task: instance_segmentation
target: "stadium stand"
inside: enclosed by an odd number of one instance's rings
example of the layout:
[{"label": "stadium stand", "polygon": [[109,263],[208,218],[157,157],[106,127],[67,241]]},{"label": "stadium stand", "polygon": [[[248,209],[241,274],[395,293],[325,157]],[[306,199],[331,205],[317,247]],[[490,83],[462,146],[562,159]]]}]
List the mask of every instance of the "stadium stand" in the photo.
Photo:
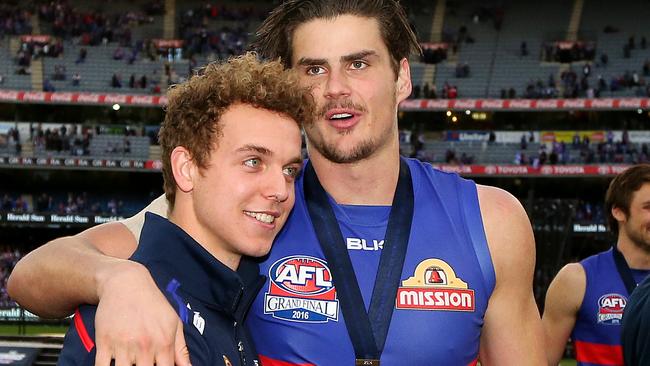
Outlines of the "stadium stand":
[{"label": "stadium stand", "polygon": [[[499,1],[405,0],[410,20],[421,42],[446,49],[446,58],[434,64],[413,57],[410,70],[417,89],[413,98],[458,98],[458,102],[431,100],[432,104],[409,104],[399,113],[402,154],[430,161],[441,169],[466,175],[478,182],[503,187],[518,197],[530,215],[537,243],[537,263],[534,292],[540,308],[548,283],[562,265],[606,248],[612,242],[605,226],[602,198],[610,177],[633,163],[649,161],[648,101],[606,100],[599,110],[581,99],[574,104],[545,104],[539,113],[537,98],[633,97],[648,96],[645,80],[650,73],[645,20],[650,12],[644,0],[586,0],[583,7],[575,7],[576,1]],[[0,121],[0,153],[0,225],[3,231],[0,254],[0,311],[11,311],[14,305],[6,296],[4,282],[16,259],[33,248],[57,236],[72,234],[90,226],[136,212],[161,191],[160,166],[159,153],[155,140],[165,88],[186,78],[200,65],[244,51],[251,39],[251,35],[274,1],[179,1],[147,0],[99,2],[59,0],[34,4],[0,4]],[[596,46],[594,60],[561,63],[546,59],[547,51],[566,41]],[[22,44],[39,43],[34,36],[48,36],[48,52],[59,43],[63,51],[56,57],[28,55]],[[502,98],[503,104],[474,103],[463,98]],[[57,348],[45,339],[40,339],[40,349]],[[14,344],[15,338],[0,336],[0,344]],[[43,42],[31,52],[43,52]],[[111,85],[115,75],[121,87]],[[532,98],[532,105],[517,99]]]}]

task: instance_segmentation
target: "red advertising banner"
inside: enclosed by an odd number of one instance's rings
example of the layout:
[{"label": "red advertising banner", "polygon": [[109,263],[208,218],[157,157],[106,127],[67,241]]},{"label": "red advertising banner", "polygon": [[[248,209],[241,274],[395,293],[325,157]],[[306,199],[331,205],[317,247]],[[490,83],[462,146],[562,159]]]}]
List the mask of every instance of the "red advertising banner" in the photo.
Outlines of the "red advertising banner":
[{"label": "red advertising banner", "polygon": [[121,159],[101,159],[77,157],[24,157],[14,156],[12,157],[0,157],[0,167],[35,168],[58,169],[62,168],[79,169],[85,169],[89,170],[94,169],[129,170],[139,170],[156,172],[162,170],[162,162],[159,160],[143,160]]},{"label": "red advertising banner", "polygon": [[[646,109],[650,108],[650,98],[603,98],[599,99],[462,99],[411,99],[403,101],[400,105],[400,111],[445,111],[449,110],[496,111],[550,111],[573,110],[627,110]],[[19,102],[53,104],[84,104],[111,105],[117,103],[127,105],[150,107],[164,106],[167,102],[167,98],[163,95],[102,93],[82,92],[52,92],[5,90],[0,90],[0,102]]]},{"label": "red advertising banner", "polygon": [[24,35],[20,37],[21,41],[27,43],[38,43],[45,44],[50,42],[51,38],[51,36],[47,35]]},{"label": "red advertising banner", "polygon": [[433,100],[429,99],[411,99],[403,101],[400,105],[400,109],[406,111],[431,111],[464,110],[495,111],[499,110],[536,111],[573,110],[624,110],[645,109],[650,106],[650,98],[613,98],[585,99],[580,99],[437,99]]},{"label": "red advertising banner", "polygon": [[446,172],[453,172],[461,175],[474,176],[507,176],[530,177],[568,177],[591,176],[612,176],[620,173],[631,166],[629,165],[544,165],[540,167],[536,167],[524,165],[460,165],[438,164],[431,164],[436,168]]},{"label": "red advertising banner", "polygon": [[86,92],[77,92],[73,93],[67,92],[41,92],[5,90],[0,90],[0,102],[21,102],[51,104],[85,104],[106,105],[121,104],[126,105],[149,106],[154,107],[159,106],[161,107],[167,103],[167,97],[159,95],[136,95],[109,93],[103,94]]},{"label": "red advertising banner", "polygon": [[153,39],[153,41],[154,45],[158,48],[182,48],[184,43],[184,40],[178,39]]},{"label": "red advertising banner", "polygon": [[[525,165],[500,164],[472,165],[431,164],[435,168],[447,172],[451,172],[468,176],[506,176],[529,177],[568,177],[591,176],[612,176],[621,173],[631,165],[608,165],[604,164],[596,165],[544,165],[540,167],[536,167]],[[59,169],[63,168],[78,169],[87,169],[132,170],[154,172],[159,172],[162,168],[162,162],[158,160],[103,159],[74,157],[62,158],[40,157],[0,157],[0,167]]]}]

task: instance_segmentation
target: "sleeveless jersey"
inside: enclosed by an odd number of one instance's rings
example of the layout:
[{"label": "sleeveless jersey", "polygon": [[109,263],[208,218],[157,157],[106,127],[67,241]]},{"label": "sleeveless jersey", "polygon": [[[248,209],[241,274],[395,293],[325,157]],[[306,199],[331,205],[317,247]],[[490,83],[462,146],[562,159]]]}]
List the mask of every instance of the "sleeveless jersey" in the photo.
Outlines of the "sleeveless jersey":
[{"label": "sleeveless jersey", "polygon": [[[484,232],[475,184],[456,175],[438,171],[416,160],[408,160],[413,182],[414,198],[414,215],[407,252],[395,301],[395,307],[381,359],[381,366],[414,365],[474,365],[478,356],[480,334],[487,305],[495,284],[495,276]],[[261,265],[261,273],[270,277],[252,306],[247,322],[264,366],[323,365],[354,365],[354,351],[345,324],[356,319],[345,319],[340,307],[329,267],[315,235],[311,220],[307,210],[301,178],[296,185],[296,204],[283,230],[276,239],[270,254]],[[371,298],[390,207],[342,206],[334,204],[334,211],[342,231],[367,310]]]},{"label": "sleeveless jersey", "polygon": [[[611,365],[623,365],[623,357],[621,345],[621,326],[624,309],[627,303],[629,295],[624,283],[617,269],[612,248],[587,258],[580,262],[585,271],[586,277],[586,289],[571,337],[574,343],[576,358],[580,366]],[[633,271],[634,279],[639,283],[648,271]]]}]

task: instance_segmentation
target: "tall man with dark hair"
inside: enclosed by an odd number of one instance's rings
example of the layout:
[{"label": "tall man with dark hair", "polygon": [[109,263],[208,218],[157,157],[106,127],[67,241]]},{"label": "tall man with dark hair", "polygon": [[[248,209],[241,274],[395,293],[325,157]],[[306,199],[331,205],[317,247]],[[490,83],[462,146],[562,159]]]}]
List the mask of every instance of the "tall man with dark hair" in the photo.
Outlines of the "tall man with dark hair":
[{"label": "tall man with dark hair", "polygon": [[548,289],[543,317],[548,365],[557,365],[562,357],[569,336],[573,341],[578,365],[623,365],[623,355],[621,347],[621,325],[623,313],[631,293],[650,271],[650,241],[648,208],[650,204],[650,165],[644,164],[631,167],[613,179],[606,193],[605,203],[609,227],[618,236],[614,246],[608,250],[587,258],[578,263],[570,263],[560,270]]},{"label": "tall man with dark hair", "polygon": [[[543,362],[541,321],[532,295],[534,241],[529,221],[519,202],[504,190],[483,186],[433,169],[430,165],[400,158],[397,122],[398,104],[412,93],[408,56],[419,47],[401,6],[394,0],[290,0],[277,7],[260,28],[258,46],[261,53],[271,58],[281,57],[285,65],[296,70],[304,84],[310,86],[318,107],[315,124],[305,127],[310,158],[302,178],[296,183],[296,206],[271,255],[260,266],[269,279],[250,311],[248,324],[264,365],[379,365],[462,365],[475,364],[480,357],[482,365],[539,364]],[[55,260],[44,255],[26,257],[13,273],[12,294],[34,310],[43,312],[45,300],[38,290],[20,289],[20,283],[60,287],[53,313],[59,316],[81,301],[100,302],[100,307],[137,309],[152,296],[149,290],[124,299],[108,291],[117,267],[139,291],[146,280],[119,260],[102,256],[94,249],[109,241],[109,233],[120,232],[120,257],[134,250],[135,237],[120,223],[92,230],[94,234],[52,242],[48,246],[62,250],[55,257],[71,257],[94,268],[91,275],[69,270],[63,276]],[[161,305],[132,324],[122,321],[124,331],[136,331],[132,340],[106,334],[112,348],[131,354],[168,355],[174,329],[164,329],[166,337],[151,334],[151,319],[165,319],[165,326],[172,324],[167,309]],[[78,278],[83,288],[61,285],[62,278]],[[151,346],[144,350],[136,344],[145,339]]]}]

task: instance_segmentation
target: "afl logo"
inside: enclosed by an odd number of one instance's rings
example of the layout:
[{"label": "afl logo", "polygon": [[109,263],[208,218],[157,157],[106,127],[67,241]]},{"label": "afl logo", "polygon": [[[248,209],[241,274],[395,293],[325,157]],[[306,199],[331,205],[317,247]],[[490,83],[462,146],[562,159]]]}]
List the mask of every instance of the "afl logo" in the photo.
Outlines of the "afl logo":
[{"label": "afl logo", "polygon": [[277,287],[289,293],[312,296],[324,293],[333,289],[331,273],[325,261],[317,258],[305,256],[293,256],[284,258],[274,263],[269,272],[269,277]]},{"label": "afl logo", "polygon": [[277,319],[295,322],[312,323],[325,323],[331,321],[338,321],[339,305],[331,274],[326,261],[318,258],[307,256],[288,256],[275,262],[269,269],[269,287],[264,299],[264,313],[269,314]]},{"label": "afl logo", "polygon": [[622,313],[623,312],[627,302],[626,298],[621,295],[617,294],[609,294],[602,296],[599,300],[599,306],[602,311],[614,312],[618,312]]},{"label": "afl logo", "polygon": [[627,301],[625,297],[619,294],[612,293],[601,296],[598,301],[599,308],[597,317],[598,323],[612,325],[619,325],[621,322],[623,314]]}]

